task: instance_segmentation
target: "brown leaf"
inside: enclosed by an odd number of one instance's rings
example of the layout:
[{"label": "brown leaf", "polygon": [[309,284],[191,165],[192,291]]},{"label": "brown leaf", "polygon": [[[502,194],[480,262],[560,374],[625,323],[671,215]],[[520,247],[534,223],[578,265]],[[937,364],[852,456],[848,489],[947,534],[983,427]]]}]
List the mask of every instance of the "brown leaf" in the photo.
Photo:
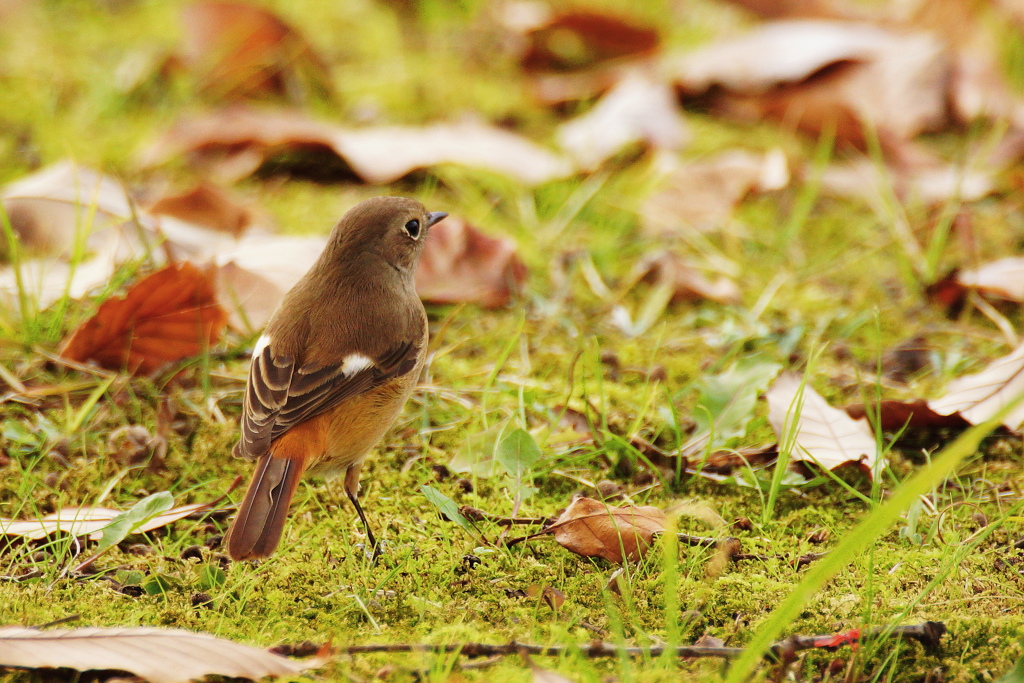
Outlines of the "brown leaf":
[{"label": "brown leaf", "polygon": [[995,191],[994,171],[980,168],[965,168],[958,164],[950,164],[915,148],[913,161],[909,163],[896,159],[883,170],[870,160],[860,159],[831,165],[821,174],[822,191],[835,196],[864,198],[877,205],[894,193],[903,202],[915,201],[927,205],[943,205],[954,199],[965,203],[980,200]]},{"label": "brown leaf", "polygon": [[[0,518],[0,535],[20,537],[30,540],[40,540],[56,533],[62,533],[77,537],[87,537],[91,540],[97,541],[102,538],[104,528],[108,526],[114,518],[125,511],[98,506],[96,507],[73,507],[65,508],[37,519],[19,520]],[[211,503],[201,503],[176,507],[154,516],[138,527],[133,533],[142,533],[163,527],[193,514],[211,509]]]},{"label": "brown leaf", "polygon": [[919,399],[908,402],[893,400],[885,400],[870,408],[864,404],[856,404],[845,407],[846,413],[856,420],[866,419],[869,413],[877,414],[880,428],[888,433],[897,432],[905,427],[917,431],[931,432],[943,429],[960,429],[968,427],[969,423],[957,413],[942,415],[931,409],[926,401]]},{"label": "brown leaf", "polygon": [[217,340],[226,322],[227,313],[217,304],[211,278],[189,261],[167,266],[136,283],[124,297],[112,298],[103,303],[94,316],[81,325],[64,343],[60,356],[79,362],[93,360],[103,367],[118,370],[124,368],[134,374],[149,374],[175,361],[198,354],[210,348]]},{"label": "brown leaf", "polygon": [[[252,174],[267,161],[278,159],[284,167],[298,155],[313,152],[334,156],[365,182],[377,184],[389,183],[417,170],[448,163],[477,168],[510,176],[533,186],[572,174],[573,168],[567,160],[513,133],[475,121],[436,124],[420,127],[388,127],[349,129],[310,119],[297,110],[259,110],[243,107],[231,107],[200,117],[180,121],[142,156],[145,165],[161,163],[183,154],[194,164],[205,167],[224,182],[234,181]],[[282,159],[282,155],[290,155],[292,160]]]},{"label": "brown leaf", "polygon": [[[982,371],[953,380],[947,388],[947,394],[927,402],[928,407],[939,415],[951,416],[957,413],[971,424],[976,425],[993,417],[1005,406],[1024,392],[1024,344],[1009,354],[993,361]],[[1024,422],[1024,404],[1020,402],[1002,419],[1002,424],[1012,431],[1017,431]]]},{"label": "brown leaf", "polygon": [[634,268],[634,273],[630,280],[641,279],[655,284],[670,283],[673,291],[672,302],[708,300],[724,304],[734,304],[740,301],[740,291],[734,280],[729,276],[717,273],[712,276],[705,274],[708,269],[701,269],[687,262],[684,257],[674,252],[662,251],[646,255]]},{"label": "brown leaf", "polygon": [[708,455],[700,466],[701,470],[715,474],[724,475],[729,475],[738,470],[762,467],[776,461],[778,457],[778,444],[769,444],[761,446],[754,446],[737,449],[716,451]]},{"label": "brown leaf", "polygon": [[294,100],[302,100],[302,74],[310,76],[316,84],[326,87],[330,77],[328,66],[296,30],[270,11],[247,3],[223,1],[202,1],[186,6],[182,12],[183,29],[180,56],[181,62],[197,75],[200,89],[209,95],[220,98],[263,97],[268,95],[289,96]]},{"label": "brown leaf", "polygon": [[[122,185],[114,179],[68,161],[62,161],[7,185],[0,194],[0,198],[13,230],[30,255],[51,256],[67,256],[73,247],[78,230],[95,235],[101,233],[102,229],[120,224],[132,216],[131,201]],[[0,254],[6,255],[8,242],[4,238],[0,243]]]},{"label": "brown leaf", "polygon": [[263,328],[287,291],[296,284],[324,249],[327,238],[261,235],[246,236],[229,248],[218,251],[215,256],[218,300],[229,311],[229,325],[241,332],[256,331]]},{"label": "brown leaf", "polygon": [[782,189],[789,183],[790,177],[786,157],[777,149],[761,155],[741,150],[730,150],[705,160],[685,164],[671,171],[658,190],[645,201],[640,211],[642,223],[647,232],[659,235],[675,235],[695,230],[705,232],[721,228],[730,218],[737,205],[750,193]]},{"label": "brown leaf", "polygon": [[603,61],[650,54],[658,48],[660,38],[654,29],[636,24],[618,16],[579,9],[553,15],[541,24],[533,27],[527,34],[528,46],[521,59],[522,67],[529,71],[556,71],[577,69]]},{"label": "brown leaf", "polygon": [[787,20],[767,23],[745,35],[717,43],[678,58],[672,69],[681,88],[690,95],[705,94],[714,86],[720,86],[719,94],[712,94],[713,106],[727,116],[744,120],[775,119],[815,135],[835,125],[837,140],[865,147],[862,125],[866,121],[876,130],[899,139],[909,139],[924,131],[941,128],[948,122],[946,100],[951,68],[950,55],[931,34],[919,32],[892,32],[867,24],[820,20]]},{"label": "brown leaf", "polygon": [[689,135],[675,94],[671,87],[639,73],[633,73],[626,76],[602,97],[590,111],[561,125],[557,132],[559,143],[583,170],[594,171],[605,161],[628,146],[640,143],[651,149],[678,151],[688,142]]},{"label": "brown leaf", "polygon": [[322,666],[325,661],[321,658],[298,662],[243,644],[205,634],[176,629],[148,628],[92,628],[39,630],[17,626],[0,627],[0,666],[34,669],[47,668],[69,668],[81,671],[98,670],[121,670],[130,672],[154,683],[182,683],[212,675],[255,680],[270,676],[296,676],[305,670]]},{"label": "brown leaf", "polygon": [[615,563],[621,563],[626,559],[637,562],[646,554],[655,534],[665,530],[665,514],[660,509],[649,506],[634,506],[612,507],[588,497],[579,497],[572,502],[553,524],[546,528],[545,532],[553,533],[557,542],[574,553],[588,557],[599,557]]},{"label": "brown leaf", "polygon": [[252,224],[254,216],[251,210],[239,204],[223,189],[205,182],[201,182],[192,189],[180,194],[164,196],[152,203],[148,208],[149,213],[156,215],[168,215],[187,222],[229,233],[237,236]]},{"label": "brown leaf", "polygon": [[[208,258],[211,253],[220,253],[234,238],[169,217],[156,217],[133,208],[133,200],[117,180],[69,162],[61,162],[4,187],[3,202],[11,210],[14,227],[38,258],[26,258],[21,263],[22,273],[21,284],[39,309],[44,309],[66,295],[72,299],[78,299],[107,284],[122,263],[148,254],[157,264],[169,253],[179,259]],[[0,267],[0,297],[15,302],[19,285],[15,269]],[[71,252],[79,230],[86,230],[84,257],[72,267]],[[154,245],[161,245],[163,249],[153,250]]]},{"label": "brown leaf", "polygon": [[973,289],[982,294],[1009,301],[1024,303],[1024,257],[1007,257],[983,264],[975,268],[961,270],[956,273],[955,278],[956,283],[967,289]]},{"label": "brown leaf", "polygon": [[416,273],[416,287],[422,301],[433,303],[476,303],[488,308],[504,307],[521,288],[526,278],[526,268],[516,253],[516,244],[510,240],[488,236],[457,217],[451,217],[431,228]]},{"label": "brown leaf", "polygon": [[[858,464],[870,477],[876,471],[879,455],[875,437],[867,420],[855,420],[842,410],[832,407],[808,384],[802,383],[801,378],[793,373],[784,371],[765,394],[769,408],[769,421],[782,445],[792,440],[794,445],[791,455],[792,462],[809,461],[831,470],[850,462]],[[802,403],[798,404],[802,385]]]}]

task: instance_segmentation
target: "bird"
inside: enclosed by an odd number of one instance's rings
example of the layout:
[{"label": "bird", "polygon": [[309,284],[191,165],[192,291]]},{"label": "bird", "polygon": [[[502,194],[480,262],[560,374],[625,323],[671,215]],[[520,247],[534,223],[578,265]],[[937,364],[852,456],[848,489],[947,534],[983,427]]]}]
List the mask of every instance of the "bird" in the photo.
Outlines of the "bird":
[{"label": "bird", "polygon": [[360,470],[370,451],[383,437],[413,391],[426,357],[428,335],[426,313],[415,289],[414,275],[429,229],[447,216],[445,212],[428,212],[418,200],[400,197],[375,197],[351,207],[333,229],[319,258],[282,300],[254,346],[240,421],[240,438],[233,450],[234,456],[257,462],[253,477],[226,537],[227,551],[233,560],[268,558],[279,546],[292,497],[303,475],[344,476],[344,489],[363,525],[375,559],[379,548],[358,498]]}]

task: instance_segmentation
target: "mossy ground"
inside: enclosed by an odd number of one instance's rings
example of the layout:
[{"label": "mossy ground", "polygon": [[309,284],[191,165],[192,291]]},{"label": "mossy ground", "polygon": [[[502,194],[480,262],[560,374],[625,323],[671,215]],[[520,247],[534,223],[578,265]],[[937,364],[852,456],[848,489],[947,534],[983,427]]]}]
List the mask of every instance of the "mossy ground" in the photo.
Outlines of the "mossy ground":
[{"label": "mossy ground", "polygon": [[[83,626],[164,625],[199,630],[264,646],[308,640],[337,644],[458,642],[584,644],[596,638],[642,646],[711,635],[740,646],[801,578],[795,559],[843,537],[872,507],[837,483],[782,496],[769,514],[758,491],[691,478],[646,488],[631,483],[641,459],[618,435],[636,431],[670,451],[687,437],[672,422],[673,409],[685,425],[696,398],[693,383],[731,358],[755,351],[800,370],[813,349],[826,345],[809,382],[836,403],[858,399],[863,388],[829,379],[871,373],[885,348],[923,333],[936,350],[935,371],[886,396],[931,397],[947,380],[999,352],[1000,337],[990,322],[970,311],[954,322],[926,302],[909,262],[880,217],[859,203],[817,197],[808,219],[787,230],[804,184],[744,203],[731,227],[709,243],[742,265],[743,305],[674,305],[647,334],[631,339],[609,325],[609,309],[560,254],[585,249],[606,281],[615,282],[654,244],[639,235],[636,210],[653,177],[648,160],[626,155],[599,176],[528,189],[499,178],[450,168],[387,187],[250,179],[238,188],[290,232],[323,232],[356,200],[384,192],[410,194],[518,241],[531,275],[524,297],[507,310],[433,309],[434,353],[428,380],[363,473],[363,503],[389,549],[376,566],[365,560],[362,531],[337,482],[306,482],[298,492],[281,552],[266,562],[223,564],[216,541],[225,523],[184,521],[105,554],[95,566],[110,573],[138,571],[166,579],[165,593],[138,597],[116,592],[105,579],[62,579],[59,570],[72,562],[66,542],[0,556],[4,575],[38,569],[37,578],[0,582],[0,623],[41,624],[77,613]],[[69,431],[97,379],[45,363],[34,347],[52,348],[88,311],[86,306],[64,320],[41,315],[35,327],[5,319],[0,361],[22,381],[65,388],[35,405],[1,404],[8,464],[0,471],[0,515],[25,518],[73,505],[134,503],[144,494],[168,489],[182,503],[214,499],[250,467],[231,458],[250,339],[229,336],[213,356],[168,384],[118,378],[76,429]],[[950,632],[938,653],[888,640],[806,657],[808,680],[837,655],[855,680],[967,680],[992,680],[1022,655],[1024,578],[1004,560],[1021,527],[1013,502],[991,502],[989,482],[1021,481],[1021,441],[992,438],[934,498],[944,515],[924,511],[916,520],[917,543],[895,528],[816,595],[788,632],[807,634],[927,620],[944,621]],[[134,154],[180,114],[202,108],[186,82],[130,78],[135,64],[143,73],[176,44],[178,3],[110,0],[103,2],[40,2],[9,16],[0,42],[0,181],[18,179],[38,165],[68,157],[142,183],[154,173],[138,171]],[[745,516],[751,528],[726,530],[762,559],[715,567],[712,551],[683,548],[669,560],[660,547],[623,575],[621,596],[604,588],[614,566],[572,555],[549,539],[495,548],[441,520],[418,489],[427,482],[459,503],[506,515],[514,508],[508,479],[471,477],[471,493],[436,473],[473,436],[503,423],[540,430],[565,401],[590,404],[602,419],[596,444],[577,451],[549,445],[520,515],[553,515],[586,480],[617,479],[642,503],[665,507],[680,499],[699,501],[729,521]],[[277,6],[335,66],[336,104],[311,101],[315,114],[345,120],[371,109],[387,122],[421,122],[472,111],[546,139],[557,117],[531,103],[512,63],[488,42],[485,3],[421,3],[418,28],[411,31],[385,3],[324,4],[308,1]],[[530,680],[530,671],[514,657],[474,670],[459,656],[378,654],[338,659],[323,674],[332,680],[366,680],[387,669],[393,680]],[[584,681],[715,680],[720,662],[640,658],[599,661],[569,654],[536,663]],[[127,468],[111,459],[107,436],[125,423],[155,429],[157,405],[168,394],[181,412],[163,469]],[[814,144],[767,124],[745,129],[696,113],[690,157],[738,146],[759,150],[781,145],[796,163],[813,159]],[[691,43],[740,18],[716,3],[664,3],[643,9],[672,45]],[[1021,243],[1024,227],[1012,197],[979,202],[969,207],[982,256],[1003,255]],[[928,457],[918,448],[894,451],[882,487],[892,489]],[[559,609],[520,594],[532,585],[557,587],[567,598]],[[1004,526],[980,542],[963,542],[977,527],[976,510]],[[934,218],[923,208],[907,207],[909,221],[923,230]],[[600,354],[614,353],[627,371],[614,378]],[[756,317],[749,311],[770,284],[777,289]],[[745,446],[772,439],[763,420]],[[181,166],[161,171],[184,183],[193,176]],[[3,673],[2,681],[41,680],[33,673]],[[681,530],[707,535],[705,527],[684,517]],[[224,583],[207,581],[210,566],[224,566]],[[667,575],[675,575],[675,599],[664,595]],[[482,523],[485,539],[496,540],[500,528]],[[823,528],[829,537],[817,545],[808,536]],[[941,266],[959,263],[951,246]],[[489,382],[503,350],[509,357]],[[554,277],[564,267],[566,287]]]}]

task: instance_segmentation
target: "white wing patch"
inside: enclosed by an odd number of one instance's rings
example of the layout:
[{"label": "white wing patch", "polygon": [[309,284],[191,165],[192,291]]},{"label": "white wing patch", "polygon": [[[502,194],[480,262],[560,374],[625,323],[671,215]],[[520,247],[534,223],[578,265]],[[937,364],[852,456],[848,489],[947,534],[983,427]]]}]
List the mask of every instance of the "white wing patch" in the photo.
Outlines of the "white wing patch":
[{"label": "white wing patch", "polygon": [[354,353],[347,356],[343,359],[341,364],[343,377],[349,377],[374,365],[374,361],[368,357],[358,353]]},{"label": "white wing patch", "polygon": [[254,346],[252,356],[254,359],[259,357],[266,347],[271,343],[271,339],[269,335],[263,333],[259,338]]}]

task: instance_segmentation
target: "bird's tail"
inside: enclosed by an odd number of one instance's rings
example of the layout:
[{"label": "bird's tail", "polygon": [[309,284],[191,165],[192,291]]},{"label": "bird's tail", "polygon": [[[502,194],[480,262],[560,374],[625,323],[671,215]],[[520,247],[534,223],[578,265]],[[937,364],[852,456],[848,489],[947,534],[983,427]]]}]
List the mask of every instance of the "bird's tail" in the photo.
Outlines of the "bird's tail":
[{"label": "bird's tail", "polygon": [[259,459],[253,478],[226,537],[227,550],[232,559],[237,560],[262,558],[270,556],[279,545],[291,500],[306,467],[306,458],[284,458],[268,453]]}]

